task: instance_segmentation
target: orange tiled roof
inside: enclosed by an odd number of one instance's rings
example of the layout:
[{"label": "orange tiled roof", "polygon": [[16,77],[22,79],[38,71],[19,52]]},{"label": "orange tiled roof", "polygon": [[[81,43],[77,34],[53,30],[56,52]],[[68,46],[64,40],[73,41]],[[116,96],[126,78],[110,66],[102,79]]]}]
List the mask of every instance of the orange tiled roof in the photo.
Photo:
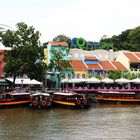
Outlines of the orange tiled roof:
[{"label": "orange tiled roof", "polygon": [[53,41],[52,43],[51,41],[51,46],[66,46],[67,47],[68,46],[67,42],[57,42]]},{"label": "orange tiled roof", "polygon": [[134,53],[139,59],[140,59],[140,53]]},{"label": "orange tiled roof", "polygon": [[98,64],[87,64],[89,70],[102,70],[101,66]]},{"label": "orange tiled roof", "polygon": [[113,68],[113,65],[108,61],[101,61],[99,62],[103,69],[104,70],[116,70],[114,66]]},{"label": "orange tiled roof", "polygon": [[116,70],[127,70],[127,68],[121,63],[116,61],[112,61],[114,62],[110,62],[116,67]]},{"label": "orange tiled roof", "polygon": [[139,60],[133,53],[129,52],[123,54],[128,58],[130,62],[135,62],[139,63],[140,62],[140,58]]},{"label": "orange tiled roof", "polygon": [[85,56],[85,59],[90,60],[97,60],[97,57],[95,56]]},{"label": "orange tiled roof", "polygon": [[84,63],[82,62],[84,61],[78,60],[71,60],[72,68],[75,70],[87,70],[87,69]]}]

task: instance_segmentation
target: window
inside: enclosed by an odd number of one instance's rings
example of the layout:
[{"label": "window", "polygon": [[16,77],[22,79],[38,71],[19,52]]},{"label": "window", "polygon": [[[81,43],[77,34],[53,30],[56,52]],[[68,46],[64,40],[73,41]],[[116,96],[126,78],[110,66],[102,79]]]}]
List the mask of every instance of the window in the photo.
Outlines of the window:
[{"label": "window", "polygon": [[86,75],[84,74],[82,74],[82,78],[86,78]]},{"label": "window", "polygon": [[76,74],[76,78],[80,78],[80,74]]}]

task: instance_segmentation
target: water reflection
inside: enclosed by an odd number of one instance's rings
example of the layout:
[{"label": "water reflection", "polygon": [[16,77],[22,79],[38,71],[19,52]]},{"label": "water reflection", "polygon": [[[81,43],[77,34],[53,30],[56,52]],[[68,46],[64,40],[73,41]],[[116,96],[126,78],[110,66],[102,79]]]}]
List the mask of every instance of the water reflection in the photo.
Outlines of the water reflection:
[{"label": "water reflection", "polygon": [[139,139],[140,135],[139,131],[140,129],[140,105],[122,105],[97,105],[85,110],[58,108],[47,110],[34,110],[27,108],[18,108],[4,109],[0,109],[0,139],[5,140],[62,140],[71,140],[83,139],[87,140],[98,139]]}]

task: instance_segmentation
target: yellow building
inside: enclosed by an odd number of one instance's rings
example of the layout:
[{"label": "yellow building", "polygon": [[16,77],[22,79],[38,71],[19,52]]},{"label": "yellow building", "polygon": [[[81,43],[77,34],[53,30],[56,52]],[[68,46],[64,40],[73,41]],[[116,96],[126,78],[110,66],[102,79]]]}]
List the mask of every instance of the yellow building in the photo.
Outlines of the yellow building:
[{"label": "yellow building", "polygon": [[84,62],[81,60],[71,60],[72,68],[76,79],[77,78],[87,78],[88,74],[88,69]]},{"label": "yellow building", "polygon": [[116,61],[118,61],[122,63],[128,70],[132,72],[136,72],[140,71],[140,52],[121,52],[116,59]]}]

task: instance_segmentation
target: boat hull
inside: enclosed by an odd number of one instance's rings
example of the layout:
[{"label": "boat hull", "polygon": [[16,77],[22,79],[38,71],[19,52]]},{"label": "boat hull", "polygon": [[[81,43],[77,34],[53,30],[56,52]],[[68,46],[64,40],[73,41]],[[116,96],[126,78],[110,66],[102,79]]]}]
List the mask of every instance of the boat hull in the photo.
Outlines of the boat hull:
[{"label": "boat hull", "polygon": [[114,98],[104,98],[94,97],[96,98],[94,99],[100,103],[114,103],[112,102],[117,103],[118,102],[123,103],[140,103],[140,99],[130,99],[132,98],[128,99]]},{"label": "boat hull", "polygon": [[0,107],[8,107],[21,106],[27,106],[32,102],[29,100],[25,100],[21,101],[12,101],[4,102],[0,102]]}]

